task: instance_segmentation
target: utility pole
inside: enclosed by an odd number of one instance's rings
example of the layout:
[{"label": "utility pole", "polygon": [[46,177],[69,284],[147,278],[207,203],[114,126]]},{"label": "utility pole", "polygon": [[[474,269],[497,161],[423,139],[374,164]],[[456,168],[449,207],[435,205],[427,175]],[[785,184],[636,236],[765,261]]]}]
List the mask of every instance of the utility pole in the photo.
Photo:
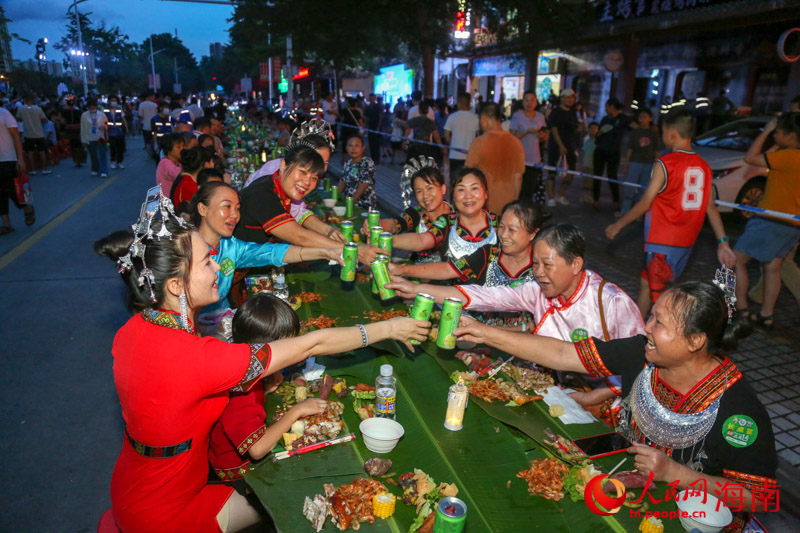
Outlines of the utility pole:
[{"label": "utility pole", "polygon": [[87,0],[73,0],[72,6],[75,12],[75,19],[77,27],[79,49],[81,53],[81,66],[84,97],[88,97],[88,86],[85,59],[85,54],[83,49],[81,25],[78,7],[78,3],[82,2]]},{"label": "utility pole", "polygon": [[152,79],[153,89],[155,93],[156,91],[156,77],[154,61],[154,56],[152,38],[152,33],[149,39],[151,52],[150,56],[152,75]]},{"label": "utility pole", "polygon": [[[273,65],[271,52],[268,60],[268,64],[269,94],[269,104],[268,108],[271,110],[273,103]],[[268,33],[268,47],[271,51],[271,34]]]},{"label": "utility pole", "polygon": [[292,55],[292,36],[288,35],[286,40],[287,52],[287,71],[286,75],[288,84],[288,89],[287,93],[286,104],[290,112],[293,108],[293,78]]}]

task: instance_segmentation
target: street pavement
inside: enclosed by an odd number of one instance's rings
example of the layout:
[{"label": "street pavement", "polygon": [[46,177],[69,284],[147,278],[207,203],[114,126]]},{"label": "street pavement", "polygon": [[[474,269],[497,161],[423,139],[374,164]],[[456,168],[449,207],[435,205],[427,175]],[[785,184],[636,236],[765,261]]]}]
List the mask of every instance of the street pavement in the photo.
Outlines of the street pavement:
[{"label": "street pavement", "polygon": [[[35,226],[25,227],[21,212],[12,207],[12,222],[17,231],[0,239],[0,369],[0,461],[5,482],[0,489],[0,531],[27,532],[95,532],[100,515],[110,507],[109,486],[113,466],[122,443],[123,422],[113,382],[111,348],[114,334],[128,318],[123,287],[112,261],[93,253],[93,241],[110,232],[126,228],[135,221],[146,189],[154,183],[155,164],[147,159],[138,137],[129,141],[126,169],[113,171],[107,180],[90,176],[87,168],[75,169],[69,160],[62,161],[52,175],[31,177],[38,217]],[[782,509],[797,508],[800,449],[800,338],[796,329],[799,306],[785,290],[778,301],[776,331],[770,334],[756,333],[731,355],[759,393],[772,416],[781,461]],[[587,236],[587,265],[635,296],[641,252],[641,229],[632,227],[623,232],[612,247],[602,235],[603,228],[613,220],[609,200],[598,213],[582,203],[553,209],[553,222],[570,221],[582,226]],[[713,235],[705,228],[683,278],[711,278],[715,268]],[[399,166],[378,165],[378,189],[381,210],[388,214],[399,212]],[[765,516],[772,531],[800,531],[800,523],[784,511]],[[338,154],[331,159],[331,175],[339,174]],[[577,201],[580,185],[575,183],[568,198]],[[727,225],[732,236],[740,235],[742,227]]]},{"label": "street pavement", "polygon": [[25,226],[20,212],[12,207],[12,222],[17,231],[0,239],[0,336],[3,340],[0,352],[0,445],[4,483],[1,489],[0,531],[29,532],[95,532],[100,515],[110,506],[109,485],[113,466],[121,446],[123,425],[113,381],[110,350],[115,332],[127,319],[123,289],[114,263],[93,253],[93,242],[109,232],[127,227],[136,220],[146,188],[154,182],[155,165],[146,159],[140,137],[130,140],[126,169],[113,171],[108,179],[91,176],[88,168],[76,169],[70,160],[62,161],[50,176],[31,176],[38,221],[30,228]]}]

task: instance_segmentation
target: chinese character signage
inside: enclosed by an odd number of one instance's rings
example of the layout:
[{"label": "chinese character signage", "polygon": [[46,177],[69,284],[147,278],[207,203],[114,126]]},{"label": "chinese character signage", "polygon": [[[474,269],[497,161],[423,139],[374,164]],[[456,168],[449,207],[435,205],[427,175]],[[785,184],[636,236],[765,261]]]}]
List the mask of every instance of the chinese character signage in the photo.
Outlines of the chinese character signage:
[{"label": "chinese character signage", "polygon": [[605,0],[598,3],[596,10],[596,17],[599,22],[604,23],[620,22],[639,18],[679,13],[690,10],[733,1],[734,0]]}]

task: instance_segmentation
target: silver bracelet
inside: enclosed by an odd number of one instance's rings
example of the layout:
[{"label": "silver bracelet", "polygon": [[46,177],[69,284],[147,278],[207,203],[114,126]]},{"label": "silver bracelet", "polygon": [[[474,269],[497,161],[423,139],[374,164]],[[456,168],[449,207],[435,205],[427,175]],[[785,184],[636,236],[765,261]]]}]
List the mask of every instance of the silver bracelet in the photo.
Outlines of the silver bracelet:
[{"label": "silver bracelet", "polygon": [[366,347],[369,345],[369,341],[367,332],[365,326],[361,324],[355,324],[356,327],[360,330],[362,341],[362,348]]}]

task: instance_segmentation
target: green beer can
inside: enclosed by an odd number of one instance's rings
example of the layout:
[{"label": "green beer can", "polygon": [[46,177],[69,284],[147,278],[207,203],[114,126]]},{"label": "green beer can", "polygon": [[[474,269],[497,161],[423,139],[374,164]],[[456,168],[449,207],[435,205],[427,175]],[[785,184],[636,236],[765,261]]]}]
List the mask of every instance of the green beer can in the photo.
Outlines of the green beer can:
[{"label": "green beer can", "polygon": [[370,226],[370,231],[369,244],[376,246],[378,245],[380,238],[380,234],[383,233],[383,228],[380,226]]},{"label": "green beer can", "polygon": [[392,247],[392,240],[393,238],[391,233],[383,231],[379,234],[378,243],[379,248],[386,250],[391,257]]},{"label": "green beer can", "polygon": [[371,268],[373,275],[373,279],[377,287],[378,293],[382,301],[383,300],[388,300],[395,297],[395,290],[385,288],[384,285],[390,282],[388,267],[388,262],[377,259],[371,263]]},{"label": "green beer can", "polygon": [[[378,254],[374,257],[376,261],[381,261],[385,263],[389,263],[389,257],[383,254]],[[373,294],[379,294],[377,283],[376,285],[374,273],[373,275],[371,289]]]},{"label": "green beer can", "polygon": [[457,497],[446,497],[441,499],[437,505],[433,533],[462,533],[465,527],[467,508],[465,503]]},{"label": "green beer can", "polygon": [[346,212],[345,216],[348,218],[352,218],[354,215],[354,201],[352,197],[350,196],[345,197]]},{"label": "green beer can", "polygon": [[354,225],[352,221],[343,221],[341,224],[341,231],[344,237],[346,242],[349,243],[353,242],[354,232]]},{"label": "green beer can", "polygon": [[446,298],[443,303],[442,312],[436,343],[438,347],[445,349],[451,349],[455,348],[456,339],[452,332],[459,326],[461,313],[463,304],[459,299],[453,298]]},{"label": "green beer can", "polygon": [[340,280],[347,282],[354,281],[355,279],[358,253],[358,248],[357,243],[349,242],[344,245],[342,253],[344,264],[341,269]]},{"label": "green beer can", "polygon": [[331,191],[331,198],[338,201],[338,187],[332,187],[330,193]]},{"label": "green beer can", "polygon": [[[410,318],[418,320],[422,320],[426,321],[429,320],[435,301],[434,297],[424,293],[419,293],[416,297],[410,313]],[[409,342],[414,345],[419,345],[421,342],[413,339]]]},{"label": "green beer can", "polygon": [[326,177],[324,180],[324,190],[325,192],[329,192],[331,189],[331,182],[329,177]]},{"label": "green beer can", "polygon": [[368,227],[380,226],[380,212],[376,210],[370,209],[368,212],[368,218],[367,216],[368,223]]}]

